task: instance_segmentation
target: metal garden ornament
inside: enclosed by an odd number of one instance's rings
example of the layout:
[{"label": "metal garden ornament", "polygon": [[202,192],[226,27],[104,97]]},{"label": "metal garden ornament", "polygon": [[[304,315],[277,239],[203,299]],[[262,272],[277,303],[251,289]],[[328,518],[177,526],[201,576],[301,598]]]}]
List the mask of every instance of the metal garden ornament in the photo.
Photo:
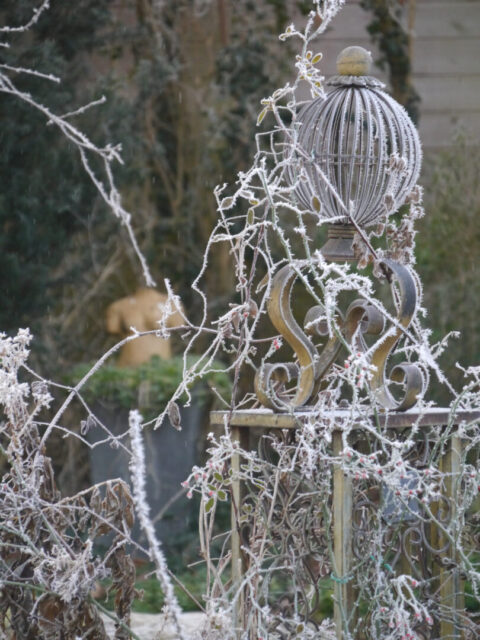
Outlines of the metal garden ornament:
[{"label": "metal garden ornament", "polygon": [[[313,100],[299,112],[294,130],[297,139],[286,143],[287,174],[294,196],[305,210],[319,213],[329,220],[328,239],[321,251],[323,260],[342,262],[355,260],[353,245],[355,233],[362,235],[365,228],[383,222],[405,202],[416,184],[421,166],[421,147],[416,129],[403,107],[385,93],[383,83],[368,75],[371,62],[370,53],[359,47],[347,47],[337,58],[337,74],[326,83],[330,89],[326,97]],[[314,403],[323,379],[345,344],[360,355],[368,351],[364,336],[371,334],[377,337],[376,347],[369,351],[368,358],[373,373],[369,378],[370,388],[380,405],[389,410],[405,410],[414,406],[423,390],[423,376],[418,366],[410,363],[395,365],[389,379],[403,383],[404,395],[399,401],[390,393],[386,362],[408,329],[417,309],[417,287],[408,267],[386,258],[379,265],[389,280],[395,284],[397,317],[392,327],[386,327],[381,313],[370,303],[362,299],[354,301],[344,314],[338,309],[339,334],[330,335],[322,319],[325,313],[323,306],[317,304],[308,311],[302,328],[294,317],[291,297],[294,284],[306,262],[286,265],[275,274],[268,306],[268,313],[272,323],[295,353],[295,360],[288,363],[264,364],[257,372],[255,384],[257,396],[263,405],[278,411],[293,411]],[[319,350],[312,339],[324,336],[323,350]]]}]

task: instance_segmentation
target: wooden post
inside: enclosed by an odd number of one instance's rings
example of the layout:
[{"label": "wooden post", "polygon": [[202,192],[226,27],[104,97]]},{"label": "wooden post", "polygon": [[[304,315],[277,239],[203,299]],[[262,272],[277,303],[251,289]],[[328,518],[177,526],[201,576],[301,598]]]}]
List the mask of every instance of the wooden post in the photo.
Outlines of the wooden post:
[{"label": "wooden post", "polygon": [[[336,626],[336,636],[338,640],[346,640],[349,636],[348,629],[349,623],[354,617],[354,595],[350,572],[352,567],[352,509],[353,505],[352,496],[352,480],[345,475],[341,465],[335,465],[333,472],[333,519],[334,547],[334,573],[335,577],[334,594],[334,619]],[[333,454],[338,457],[343,449],[342,434],[339,430],[333,432]]]},{"label": "wooden post", "polygon": [[[245,569],[245,564],[241,548],[241,540],[239,526],[239,520],[244,492],[244,488],[238,478],[238,474],[240,470],[241,456],[236,452],[232,457],[232,467],[233,475],[231,499],[231,578],[233,586],[239,588],[242,580]],[[234,609],[234,616],[233,623],[239,637],[244,625],[244,606],[245,604],[243,594],[237,599]],[[243,428],[236,426],[231,426],[231,436],[232,442],[237,442],[242,450],[248,447],[249,435],[248,428]]]},{"label": "wooden post", "polygon": [[[465,637],[462,628],[462,618],[464,610],[464,585],[458,570],[455,566],[457,559],[457,551],[455,545],[451,544],[442,556],[442,565],[439,572],[439,582],[440,604],[452,610],[452,618],[440,621],[440,638],[461,639]],[[455,432],[448,439],[445,452],[441,461],[441,470],[445,474],[444,483],[444,494],[450,510],[449,514],[452,521],[456,518],[456,501],[462,456],[462,440]],[[440,533],[438,537],[441,547],[446,542],[444,536]]]}]

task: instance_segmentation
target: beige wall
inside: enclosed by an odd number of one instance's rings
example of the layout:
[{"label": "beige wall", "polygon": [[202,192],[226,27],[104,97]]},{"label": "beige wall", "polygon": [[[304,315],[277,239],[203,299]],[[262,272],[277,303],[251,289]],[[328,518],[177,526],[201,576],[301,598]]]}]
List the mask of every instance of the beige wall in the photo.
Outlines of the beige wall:
[{"label": "beige wall", "polygon": [[[413,80],[415,87],[421,98],[420,133],[425,149],[448,145],[455,127],[461,122],[470,133],[472,143],[480,141],[480,0],[416,0],[415,33],[414,39]],[[366,29],[370,15],[359,6],[358,0],[347,0],[345,7],[332,22],[332,26],[319,42],[318,49],[324,53],[322,70],[327,76],[334,73],[336,54],[350,44],[358,44],[372,51],[374,58],[378,58],[378,52],[372,44]],[[374,74],[382,78],[382,73],[375,67]]]}]

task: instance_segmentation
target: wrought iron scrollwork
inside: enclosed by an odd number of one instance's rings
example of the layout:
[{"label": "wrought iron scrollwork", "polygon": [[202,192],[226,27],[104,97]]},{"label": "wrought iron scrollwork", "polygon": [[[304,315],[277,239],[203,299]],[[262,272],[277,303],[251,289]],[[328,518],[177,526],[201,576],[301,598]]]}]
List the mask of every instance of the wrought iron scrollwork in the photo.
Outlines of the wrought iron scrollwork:
[{"label": "wrought iron scrollwork", "polygon": [[[329,525],[325,519],[321,500],[312,500],[312,495],[318,495],[318,487],[313,479],[308,479],[297,470],[283,476],[274,490],[271,474],[266,466],[255,480],[270,489],[262,493],[262,500],[258,501],[258,488],[254,484],[245,486],[244,505],[251,504],[242,524],[242,544],[253,551],[258,544],[262,544],[265,564],[269,566],[270,580],[275,579],[277,594],[266,601],[271,611],[269,630],[273,637],[283,640],[290,640],[297,636],[296,630],[299,624],[294,615],[295,610],[301,612],[302,623],[311,629],[312,635],[318,632],[318,625],[321,618],[322,594],[319,585],[332,571],[331,562],[328,551]],[[264,435],[258,442],[259,456],[271,465],[277,465],[276,435]],[[284,443],[293,434],[280,434]]]},{"label": "wrought iron scrollwork", "polygon": [[[368,348],[364,336],[368,335],[383,336],[370,351],[369,359],[373,369],[369,384],[380,405],[386,409],[404,411],[414,406],[424,387],[424,379],[419,367],[411,362],[394,365],[389,378],[386,374],[387,362],[413,320],[417,306],[417,292],[414,279],[407,268],[392,260],[384,260],[381,266],[398,285],[397,317],[392,327],[385,331],[385,320],[382,314],[372,303],[362,299],[355,300],[349,307],[344,319],[337,310],[338,324],[343,336],[335,335],[329,336],[325,321],[325,311],[322,305],[315,305],[306,314],[303,330],[293,315],[291,298],[293,287],[299,271],[292,265],[283,266],[274,277],[267,309],[271,322],[296,354],[295,362],[265,364],[258,369],[255,379],[255,388],[257,396],[263,405],[278,411],[297,410],[314,400],[323,378],[335,360],[342,345],[342,338],[349,343],[354,351],[366,352]],[[389,382],[401,382],[404,386],[404,397],[398,401],[390,391]],[[322,350],[317,349],[312,340],[314,336],[326,337]]]},{"label": "wrought iron scrollwork", "polygon": [[[317,381],[325,374],[337,355],[341,345],[337,337],[328,339],[321,356],[318,352],[312,341],[296,321],[291,308],[291,292],[298,274],[292,265],[285,265],[273,278],[272,291],[268,302],[267,309],[271,322],[295,352],[298,363],[266,364],[258,370],[255,379],[255,387],[258,398],[266,406],[277,410],[296,409],[305,405],[313,395]],[[306,323],[311,334],[315,332],[321,334],[322,329],[314,321],[321,316],[322,308],[319,304],[307,312]],[[298,379],[294,393],[288,393],[284,386],[294,378]]]},{"label": "wrought iron scrollwork", "polygon": [[419,394],[423,391],[424,383],[423,377],[420,369],[417,365],[409,363],[403,363],[394,367],[390,376],[391,381],[404,382],[405,392],[403,399],[397,403],[389,389],[386,377],[386,368],[387,360],[394,350],[404,332],[409,326],[415,314],[417,305],[417,292],[415,282],[409,270],[405,267],[392,260],[385,260],[383,264],[396,280],[399,286],[399,302],[397,320],[394,332],[379,343],[372,356],[371,363],[375,368],[371,383],[371,387],[377,394],[378,399],[383,407],[400,411],[409,409],[415,405]]}]

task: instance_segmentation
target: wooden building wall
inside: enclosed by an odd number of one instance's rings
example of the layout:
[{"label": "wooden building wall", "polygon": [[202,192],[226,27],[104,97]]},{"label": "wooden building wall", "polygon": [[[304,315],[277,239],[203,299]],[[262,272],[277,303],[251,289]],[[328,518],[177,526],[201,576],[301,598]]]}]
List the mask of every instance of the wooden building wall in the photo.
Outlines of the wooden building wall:
[{"label": "wooden building wall", "polygon": [[[421,98],[419,130],[425,149],[449,146],[456,127],[462,125],[467,131],[470,143],[478,144],[480,140],[480,0],[416,0],[413,52],[413,82]],[[335,60],[338,53],[346,46],[357,44],[371,50],[375,61],[379,56],[366,29],[371,16],[359,4],[359,0],[347,0],[346,5],[333,21],[331,27],[319,43],[318,49],[324,53],[322,70],[327,76],[335,73]],[[376,67],[373,74],[385,79],[383,73]]]}]

